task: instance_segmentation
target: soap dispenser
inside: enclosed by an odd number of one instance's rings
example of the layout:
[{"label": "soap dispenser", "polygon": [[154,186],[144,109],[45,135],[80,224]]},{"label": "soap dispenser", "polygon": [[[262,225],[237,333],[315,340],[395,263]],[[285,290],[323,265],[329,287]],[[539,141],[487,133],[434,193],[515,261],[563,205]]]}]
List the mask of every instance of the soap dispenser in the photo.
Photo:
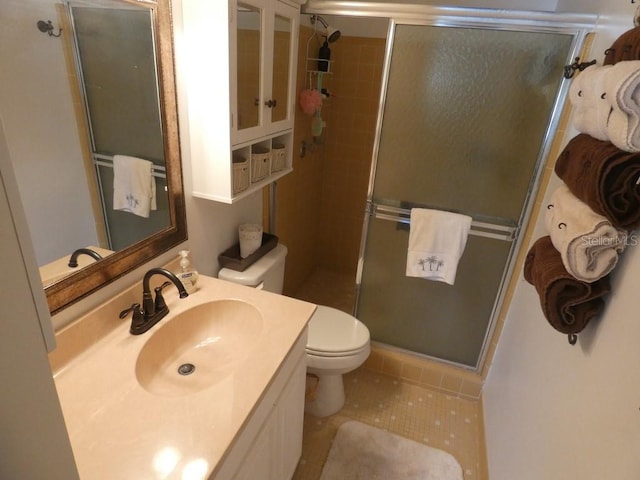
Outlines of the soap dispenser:
[{"label": "soap dispenser", "polygon": [[191,262],[189,256],[190,252],[187,250],[183,250],[179,252],[180,260],[180,269],[175,273],[186,289],[187,293],[191,294],[195,292],[199,273],[191,266]]}]

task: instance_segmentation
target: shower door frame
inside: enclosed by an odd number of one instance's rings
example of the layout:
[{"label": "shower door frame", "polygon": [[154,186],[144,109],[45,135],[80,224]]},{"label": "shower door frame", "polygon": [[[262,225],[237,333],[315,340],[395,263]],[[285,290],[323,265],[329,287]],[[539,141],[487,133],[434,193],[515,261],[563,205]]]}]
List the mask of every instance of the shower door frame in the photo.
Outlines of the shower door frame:
[{"label": "shower door frame", "polygon": [[[542,14],[538,12],[509,12],[459,8],[422,7],[419,15],[407,15],[403,9],[403,15],[390,18],[383,70],[383,74],[367,195],[366,212],[363,224],[356,277],[356,295],[354,311],[357,317],[359,303],[366,245],[370,222],[376,218],[376,208],[373,197],[377,163],[396,28],[399,25],[411,25],[456,28],[469,28],[526,32],[566,34],[573,37],[566,64],[572,63],[582,50],[588,33],[592,32],[595,24],[595,17],[587,16]],[[523,240],[521,233],[527,228],[540,186],[543,168],[550,151],[568,93],[569,83],[568,79],[563,79],[560,84],[543,138],[518,224],[513,233],[513,240],[475,367],[435,357],[379,342],[372,342],[393,350],[428,359],[478,373],[482,371],[499,316],[503,308],[507,289],[513,277],[516,260],[521,249]]]}]

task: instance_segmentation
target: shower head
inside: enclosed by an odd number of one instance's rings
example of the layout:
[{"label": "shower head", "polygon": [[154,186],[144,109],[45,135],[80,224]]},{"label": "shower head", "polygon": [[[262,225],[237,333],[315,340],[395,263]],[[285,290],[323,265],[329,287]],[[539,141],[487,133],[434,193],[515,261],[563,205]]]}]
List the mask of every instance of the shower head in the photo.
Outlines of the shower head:
[{"label": "shower head", "polygon": [[332,43],[336,41],[340,38],[341,32],[334,28],[329,26],[325,19],[319,15],[312,15],[310,19],[311,24],[315,25],[316,20],[321,23],[325,29],[326,33],[325,34],[329,43]]}]

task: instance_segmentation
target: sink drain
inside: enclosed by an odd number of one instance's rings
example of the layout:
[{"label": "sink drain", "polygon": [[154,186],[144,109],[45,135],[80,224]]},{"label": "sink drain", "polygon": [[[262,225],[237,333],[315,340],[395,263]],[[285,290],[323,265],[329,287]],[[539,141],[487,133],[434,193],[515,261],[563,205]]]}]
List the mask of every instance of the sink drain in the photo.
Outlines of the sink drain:
[{"label": "sink drain", "polygon": [[190,363],[186,363],[181,365],[178,367],[178,372],[179,374],[184,376],[192,374],[195,370],[195,365],[194,365]]}]

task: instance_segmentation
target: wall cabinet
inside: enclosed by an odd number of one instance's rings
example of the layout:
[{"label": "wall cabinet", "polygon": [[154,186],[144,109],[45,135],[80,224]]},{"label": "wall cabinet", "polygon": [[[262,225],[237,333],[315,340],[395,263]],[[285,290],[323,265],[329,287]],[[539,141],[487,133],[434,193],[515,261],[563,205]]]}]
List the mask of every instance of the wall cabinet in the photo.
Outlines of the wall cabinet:
[{"label": "wall cabinet", "polygon": [[271,384],[260,403],[256,408],[222,465],[210,480],[284,480],[291,479],[301,455],[305,397],[306,365],[305,349],[307,338],[306,331],[297,342],[283,363],[278,374]]},{"label": "wall cabinet", "polygon": [[234,0],[210,2],[199,0],[182,0],[182,22],[179,33],[178,63],[183,72],[188,119],[194,196],[228,203],[232,203],[245,197],[292,171],[293,133],[300,7],[295,0]]}]

